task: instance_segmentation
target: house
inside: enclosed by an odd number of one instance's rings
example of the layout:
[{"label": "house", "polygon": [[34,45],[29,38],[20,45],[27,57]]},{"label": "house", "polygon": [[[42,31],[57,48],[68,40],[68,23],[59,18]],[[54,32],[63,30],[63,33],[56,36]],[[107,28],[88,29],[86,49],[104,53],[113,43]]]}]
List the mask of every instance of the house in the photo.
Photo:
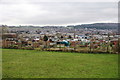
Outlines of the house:
[{"label": "house", "polygon": [[110,39],[111,44],[115,45],[116,47],[118,44],[118,39],[112,39],[111,41]]},{"label": "house", "polygon": [[8,47],[16,44],[17,38],[17,34],[15,33],[4,33],[2,36],[2,47]]},{"label": "house", "polygon": [[2,39],[10,38],[14,39],[12,38],[17,38],[17,34],[15,33],[5,33],[2,35]]}]

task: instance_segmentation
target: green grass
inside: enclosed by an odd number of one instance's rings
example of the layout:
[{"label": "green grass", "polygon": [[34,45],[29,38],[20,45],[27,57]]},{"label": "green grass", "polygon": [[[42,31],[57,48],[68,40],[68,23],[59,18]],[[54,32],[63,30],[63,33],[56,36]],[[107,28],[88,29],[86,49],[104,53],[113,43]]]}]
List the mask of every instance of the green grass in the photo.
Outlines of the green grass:
[{"label": "green grass", "polygon": [[3,70],[3,78],[118,78],[118,55],[116,54],[85,54],[80,53],[54,52],[41,51],[31,50],[23,50],[7,49],[3,49]]}]

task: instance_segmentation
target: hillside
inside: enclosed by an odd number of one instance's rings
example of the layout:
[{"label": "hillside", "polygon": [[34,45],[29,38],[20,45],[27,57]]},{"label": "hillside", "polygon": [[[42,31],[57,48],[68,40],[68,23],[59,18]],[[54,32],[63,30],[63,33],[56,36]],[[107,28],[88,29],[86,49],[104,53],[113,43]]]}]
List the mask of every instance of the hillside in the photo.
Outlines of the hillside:
[{"label": "hillside", "polygon": [[66,26],[68,27],[81,28],[90,28],[103,29],[117,29],[118,25],[117,23],[95,23],[93,24],[85,24],[72,26]]}]

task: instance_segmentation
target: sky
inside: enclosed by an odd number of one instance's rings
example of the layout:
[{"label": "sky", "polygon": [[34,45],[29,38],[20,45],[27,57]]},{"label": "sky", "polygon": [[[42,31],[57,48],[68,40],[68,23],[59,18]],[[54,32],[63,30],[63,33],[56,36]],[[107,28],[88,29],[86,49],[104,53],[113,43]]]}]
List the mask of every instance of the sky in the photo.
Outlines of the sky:
[{"label": "sky", "polygon": [[44,26],[48,25],[59,26],[76,25],[81,24],[102,23],[117,23],[118,21],[117,16],[118,18],[118,1],[120,0],[0,0],[0,24],[13,25],[31,25]]}]

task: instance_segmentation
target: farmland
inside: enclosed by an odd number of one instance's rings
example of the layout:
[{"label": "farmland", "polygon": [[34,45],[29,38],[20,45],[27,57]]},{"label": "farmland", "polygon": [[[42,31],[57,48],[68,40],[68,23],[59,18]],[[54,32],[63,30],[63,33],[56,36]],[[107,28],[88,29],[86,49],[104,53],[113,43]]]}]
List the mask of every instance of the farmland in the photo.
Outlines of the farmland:
[{"label": "farmland", "polygon": [[28,50],[8,49],[3,49],[2,60],[3,63],[2,64],[3,70],[2,68],[3,74],[3,78],[118,78],[118,55],[116,54],[95,54],[79,53],[61,52],[50,52],[46,51]]}]

